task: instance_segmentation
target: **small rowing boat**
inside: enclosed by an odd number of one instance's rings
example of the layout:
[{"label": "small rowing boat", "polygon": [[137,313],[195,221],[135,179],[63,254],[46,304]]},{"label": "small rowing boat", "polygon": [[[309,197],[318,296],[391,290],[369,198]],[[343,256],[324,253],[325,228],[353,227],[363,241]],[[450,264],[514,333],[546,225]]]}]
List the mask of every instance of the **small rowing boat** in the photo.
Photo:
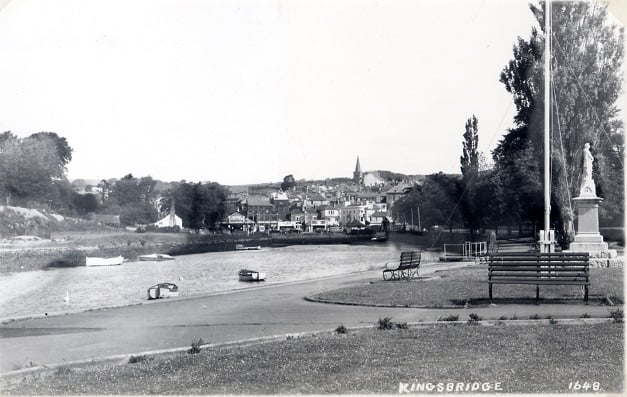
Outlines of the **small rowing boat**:
[{"label": "small rowing boat", "polygon": [[154,299],[174,297],[179,297],[179,290],[177,285],[172,283],[160,283],[153,286],[148,289],[148,299]]},{"label": "small rowing boat", "polygon": [[238,274],[239,276],[239,280],[242,281],[264,281],[266,277],[266,273],[245,269],[241,269]]},{"label": "small rowing boat", "polygon": [[138,256],[138,260],[141,261],[162,261],[172,260],[176,259],[172,256],[165,254],[158,254],[154,253],[152,254],[142,255]]},{"label": "small rowing boat", "polygon": [[110,266],[121,265],[124,260],[123,256],[116,256],[118,257],[108,258],[90,257],[86,257],[86,266],[90,267],[93,266]]},{"label": "small rowing boat", "polygon": [[245,246],[242,244],[236,244],[235,250],[261,250],[261,246]]}]

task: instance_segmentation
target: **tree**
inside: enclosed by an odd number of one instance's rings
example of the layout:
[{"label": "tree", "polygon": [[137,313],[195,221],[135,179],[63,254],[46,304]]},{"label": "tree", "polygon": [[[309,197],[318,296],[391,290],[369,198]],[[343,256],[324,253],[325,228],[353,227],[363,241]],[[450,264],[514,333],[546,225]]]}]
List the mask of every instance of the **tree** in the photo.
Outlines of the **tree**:
[{"label": "tree", "polygon": [[80,194],[72,191],[72,198],[71,200],[73,208],[77,213],[81,215],[85,215],[89,213],[94,212],[98,209],[99,205],[98,199],[96,195],[88,193],[89,194]]},{"label": "tree", "polygon": [[171,205],[174,203],[177,215],[181,217],[184,227],[195,229],[207,228],[214,229],[224,216],[226,212],[226,203],[227,193],[224,187],[216,183],[206,183],[208,184],[180,182],[172,189],[166,193],[166,198],[162,211],[169,211]]},{"label": "tree", "polygon": [[152,223],[157,220],[157,210],[154,204],[157,193],[155,189],[156,182],[150,177],[135,178],[132,174],[128,174],[121,179],[115,182],[110,191],[110,200],[107,204],[108,209],[120,214],[120,222],[125,225],[143,224]]},{"label": "tree", "polygon": [[477,209],[475,203],[475,191],[474,187],[477,181],[479,170],[478,133],[478,121],[474,114],[472,117],[467,120],[465,127],[462,156],[460,158],[462,177],[462,195],[461,199],[462,207],[462,212],[471,230],[471,238],[475,232],[480,226],[480,219],[476,213]]},{"label": "tree", "polygon": [[[6,203],[11,204],[12,200],[22,204],[31,201],[46,203],[58,200],[61,196],[57,190],[59,184],[56,182],[65,180],[66,166],[71,159],[72,150],[65,138],[60,137],[55,133],[38,133],[22,139],[17,137],[9,132],[5,132],[0,137],[0,194],[4,195]],[[70,202],[59,203],[67,207]]]},{"label": "tree", "polygon": [[296,182],[294,177],[291,173],[290,175],[285,176],[281,185],[281,190],[286,191],[296,186]]},{"label": "tree", "polygon": [[465,131],[463,135],[463,150],[462,155],[460,158],[461,168],[464,184],[469,185],[477,177],[479,169],[478,135],[478,121],[474,114],[472,117],[467,120],[465,127]]},{"label": "tree", "polygon": [[[597,160],[594,175],[599,192],[603,192],[607,200],[604,204],[606,214],[623,219],[624,203],[623,157],[624,153],[623,126],[619,119],[616,104],[621,89],[624,31],[607,23],[607,6],[586,2],[563,2],[554,4],[552,15],[553,24],[552,79],[552,159],[551,188],[552,222],[558,226],[562,242],[568,242],[573,236],[573,213],[571,199],[579,194],[583,143],[590,142]],[[513,97],[517,112],[514,118],[515,127],[509,130],[493,152],[498,178],[504,184],[503,189],[513,217],[519,218],[519,222],[527,220],[540,222],[543,212],[542,193],[543,153],[544,75],[542,54],[546,37],[533,28],[529,42],[519,38],[514,50],[514,57],[502,71],[501,80]],[[540,24],[544,25],[543,2],[538,6],[530,5],[531,10]]]},{"label": "tree", "polygon": [[392,212],[397,220],[404,222],[408,222],[411,218],[413,213],[415,223],[417,223],[418,208],[420,208],[421,220],[421,225],[429,226],[438,225],[448,226],[451,230],[453,225],[460,223],[461,219],[459,208],[457,204],[460,194],[460,182],[459,177],[440,173],[428,175],[421,186],[414,186],[407,196],[396,201],[393,206]]}]

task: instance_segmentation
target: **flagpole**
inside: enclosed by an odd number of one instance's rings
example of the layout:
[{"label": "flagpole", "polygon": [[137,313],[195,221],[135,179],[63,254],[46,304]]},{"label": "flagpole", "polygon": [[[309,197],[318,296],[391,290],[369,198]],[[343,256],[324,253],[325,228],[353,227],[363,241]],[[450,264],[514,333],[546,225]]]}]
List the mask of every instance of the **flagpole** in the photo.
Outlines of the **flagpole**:
[{"label": "flagpole", "polygon": [[551,70],[551,0],[545,0],[545,50],[544,57],[545,61],[544,70],[544,164],[544,235],[542,239],[545,245],[543,251],[546,252],[551,252],[550,246],[552,243],[550,233],[550,199],[551,195],[550,182],[550,142],[551,132],[550,117],[551,113],[550,98]]}]

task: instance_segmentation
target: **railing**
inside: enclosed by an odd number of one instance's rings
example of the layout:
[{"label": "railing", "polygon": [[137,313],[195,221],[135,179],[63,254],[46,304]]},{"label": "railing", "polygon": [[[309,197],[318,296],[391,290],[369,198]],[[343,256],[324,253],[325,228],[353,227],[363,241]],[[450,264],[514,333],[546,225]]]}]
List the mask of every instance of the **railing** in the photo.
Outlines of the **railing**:
[{"label": "railing", "polygon": [[443,244],[443,254],[445,259],[449,258],[471,259],[475,259],[487,255],[487,242],[471,242],[467,241],[462,244]]}]

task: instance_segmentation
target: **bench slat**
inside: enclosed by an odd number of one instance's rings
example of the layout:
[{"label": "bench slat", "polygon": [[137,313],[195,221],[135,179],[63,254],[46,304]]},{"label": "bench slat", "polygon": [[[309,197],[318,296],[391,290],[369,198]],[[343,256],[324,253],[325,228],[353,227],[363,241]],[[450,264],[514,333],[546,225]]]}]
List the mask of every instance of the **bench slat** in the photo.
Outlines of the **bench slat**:
[{"label": "bench slat", "polygon": [[532,279],[512,279],[510,280],[506,279],[501,280],[492,280],[487,282],[490,284],[519,284],[542,285],[590,285],[590,282],[586,280],[562,280],[556,281],[552,280]]},{"label": "bench slat", "polygon": [[526,265],[522,266],[491,265],[493,266],[489,266],[488,270],[497,272],[500,271],[520,271],[518,270],[527,271],[552,271],[556,272],[571,271],[584,270],[589,268],[585,265],[569,266],[543,266],[545,265],[537,266]]},{"label": "bench slat", "polygon": [[532,271],[508,271],[490,272],[488,273],[489,277],[497,277],[507,275],[507,276],[518,277],[530,276],[537,277],[549,276],[558,277],[564,277],[576,275],[577,276],[589,276],[589,272],[582,270],[577,271],[566,271],[558,272],[544,271],[540,272]]},{"label": "bench slat", "polygon": [[589,272],[589,253],[504,253],[496,255],[491,255],[488,261],[488,271],[489,297],[492,301],[492,284],[519,284],[536,285],[536,299],[539,300],[539,285],[579,285],[584,286],[584,301],[588,302]]}]

